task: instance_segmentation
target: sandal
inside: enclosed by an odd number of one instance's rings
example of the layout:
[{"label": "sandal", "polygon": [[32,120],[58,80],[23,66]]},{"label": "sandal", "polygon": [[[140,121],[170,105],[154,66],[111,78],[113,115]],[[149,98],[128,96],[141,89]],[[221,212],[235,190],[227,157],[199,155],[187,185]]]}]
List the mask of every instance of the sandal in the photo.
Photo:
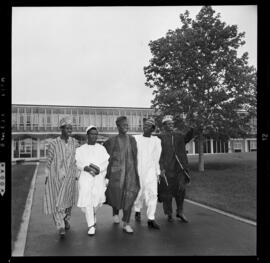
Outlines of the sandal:
[{"label": "sandal", "polygon": [[88,230],[88,235],[92,236],[95,235],[96,225],[95,223],[94,225],[90,226]]}]

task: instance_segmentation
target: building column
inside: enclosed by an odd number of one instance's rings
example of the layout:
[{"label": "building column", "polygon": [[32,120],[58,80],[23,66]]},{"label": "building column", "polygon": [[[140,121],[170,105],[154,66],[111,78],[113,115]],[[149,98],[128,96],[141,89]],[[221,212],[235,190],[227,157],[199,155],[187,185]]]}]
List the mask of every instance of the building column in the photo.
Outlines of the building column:
[{"label": "building column", "polygon": [[44,118],[44,130],[47,131],[47,111],[45,107],[44,111],[45,109]]},{"label": "building column", "polygon": [[[137,131],[137,111],[135,111],[134,114],[134,119],[133,117],[134,125],[134,130]],[[156,126],[157,128],[157,125]]]},{"label": "building column", "polygon": [[21,142],[21,141],[22,140],[18,139],[18,158],[20,158]]},{"label": "building column", "polygon": [[79,112],[80,110],[80,108],[77,108],[77,131],[80,131],[81,123],[82,116],[81,116]]},{"label": "building column", "polygon": [[193,154],[195,154],[195,140],[192,141],[192,146]]},{"label": "building column", "polygon": [[51,129],[49,130],[53,131],[54,115],[53,114],[53,108],[51,108],[51,115],[50,113],[51,119]]},{"label": "building column", "polygon": [[33,127],[34,117],[33,109],[31,106],[30,117],[30,123],[31,131],[33,131]]},{"label": "building column", "polygon": [[87,128],[92,122],[93,124],[93,116],[92,118],[93,114],[93,110],[92,109],[88,109],[87,115],[88,115],[87,121],[88,119],[87,125],[88,123]]},{"label": "building column", "polygon": [[37,113],[37,117],[38,115],[37,120],[37,124],[38,122],[37,129],[39,132],[40,128],[40,108],[38,108]]},{"label": "building column", "polygon": [[80,130],[83,131],[84,131],[86,125],[85,124],[85,114],[84,113],[85,109],[83,107],[82,112],[82,114],[81,119],[82,117],[82,122],[80,124]]},{"label": "building column", "polygon": [[40,159],[40,140],[41,139],[37,138],[37,159]]},{"label": "building column", "polygon": [[20,119],[19,108],[17,108],[17,114],[16,118],[17,116],[17,121],[16,126],[17,124],[17,131],[19,131],[19,126],[20,128],[19,122],[20,124]]},{"label": "building column", "polygon": [[228,153],[232,153],[232,140],[228,140]]},{"label": "building column", "polygon": [[101,132],[103,129],[103,113],[101,109],[100,114],[100,122]]},{"label": "building column", "polygon": [[26,131],[26,127],[27,117],[26,108],[24,108],[24,115],[23,119],[24,131]]},{"label": "building column", "polygon": [[110,126],[111,124],[109,131],[110,132],[114,130],[115,122],[115,112],[113,109],[112,113],[112,117],[111,122]]},{"label": "building column", "polygon": [[247,139],[244,139],[244,152],[248,152],[248,144]]},{"label": "building column", "polygon": [[213,146],[213,139],[210,139],[210,153],[213,154],[214,153]]}]

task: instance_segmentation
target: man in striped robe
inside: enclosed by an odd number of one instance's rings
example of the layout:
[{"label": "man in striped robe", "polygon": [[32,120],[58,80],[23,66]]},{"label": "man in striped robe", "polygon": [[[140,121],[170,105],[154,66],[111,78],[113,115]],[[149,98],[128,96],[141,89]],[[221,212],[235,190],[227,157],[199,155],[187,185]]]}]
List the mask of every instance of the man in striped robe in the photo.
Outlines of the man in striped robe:
[{"label": "man in striped robe", "polygon": [[55,225],[59,232],[60,237],[65,236],[65,230],[69,230],[70,226],[69,222],[71,215],[71,211],[72,207],[75,203],[76,182],[77,170],[75,158],[76,147],[78,147],[78,143],[75,139],[70,137],[72,130],[72,123],[70,118],[66,117],[60,120],[61,135],[55,139],[52,140],[49,146],[46,168],[45,169],[46,176],[45,183],[44,208],[45,214],[52,214]]}]

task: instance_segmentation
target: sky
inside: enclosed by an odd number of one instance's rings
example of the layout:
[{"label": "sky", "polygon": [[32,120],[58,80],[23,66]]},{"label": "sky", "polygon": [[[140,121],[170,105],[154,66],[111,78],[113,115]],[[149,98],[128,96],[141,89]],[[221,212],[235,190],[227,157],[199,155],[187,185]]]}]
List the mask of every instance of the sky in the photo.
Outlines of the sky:
[{"label": "sky", "polygon": [[[146,79],[144,74],[143,67],[147,66],[152,56],[148,45],[150,41],[164,37],[169,29],[174,30],[181,27],[179,14],[189,10],[191,19],[195,17],[203,6],[155,6],[147,7],[12,7],[12,104],[19,104],[90,106],[123,107],[150,107],[153,96],[153,90],[145,86]],[[220,19],[230,25],[238,25],[238,32],[245,32],[245,45],[239,49],[239,56],[244,52],[249,52],[249,65],[257,67],[257,5],[247,5],[235,6],[212,6],[215,11],[221,15]]]}]

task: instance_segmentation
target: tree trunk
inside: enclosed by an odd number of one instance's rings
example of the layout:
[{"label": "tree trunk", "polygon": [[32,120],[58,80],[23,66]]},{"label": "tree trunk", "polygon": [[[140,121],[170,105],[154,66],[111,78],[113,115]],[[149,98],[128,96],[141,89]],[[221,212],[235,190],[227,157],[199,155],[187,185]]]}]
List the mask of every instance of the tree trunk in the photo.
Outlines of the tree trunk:
[{"label": "tree trunk", "polygon": [[198,170],[200,172],[204,172],[204,161],[203,157],[204,149],[204,137],[202,133],[200,133],[198,137],[199,141],[198,139],[199,148],[198,146],[199,154]]}]

